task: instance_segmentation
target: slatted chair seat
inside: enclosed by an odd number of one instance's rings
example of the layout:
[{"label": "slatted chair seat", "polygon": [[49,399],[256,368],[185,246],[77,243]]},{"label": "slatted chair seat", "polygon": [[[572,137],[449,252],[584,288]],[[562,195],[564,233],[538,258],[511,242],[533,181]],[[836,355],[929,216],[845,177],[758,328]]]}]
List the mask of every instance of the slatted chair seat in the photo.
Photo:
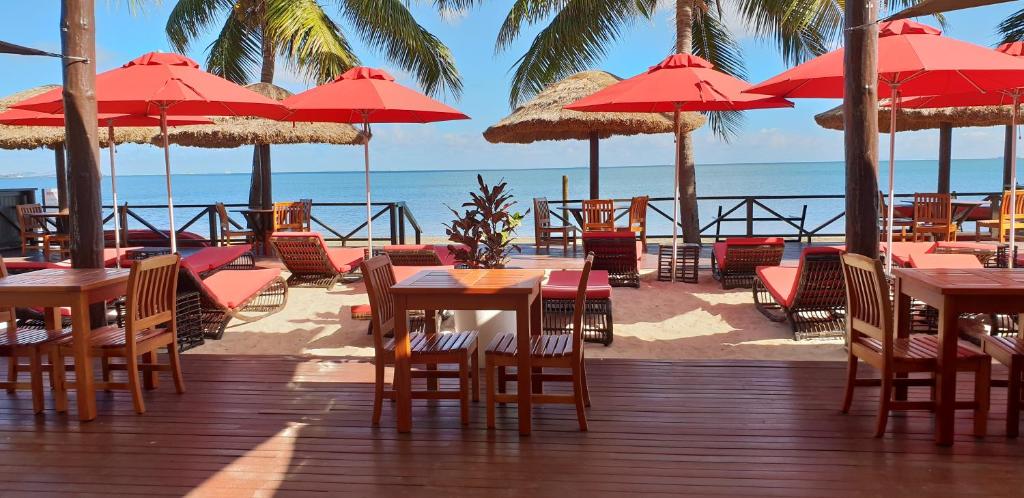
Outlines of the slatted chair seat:
[{"label": "slatted chair seat", "polygon": [[[564,358],[572,355],[572,334],[561,334],[559,335],[544,335],[531,337],[530,344],[530,356],[535,359],[552,358]],[[494,338],[486,350],[487,354],[492,354],[502,356],[516,356],[518,352],[516,334],[500,334]]]},{"label": "slatted chair seat", "polygon": [[45,343],[57,341],[70,337],[70,329],[66,329],[57,331],[47,330],[44,328],[30,328],[20,327],[15,330],[6,330],[0,333],[0,352],[7,353],[13,348],[29,347]]},{"label": "slatted chair seat", "polygon": [[[937,336],[926,334],[914,334],[905,338],[897,338],[893,340],[893,356],[896,361],[905,361],[919,363],[924,363],[928,365],[937,365],[940,344],[938,343]],[[957,347],[957,360],[970,360],[982,358],[984,354],[974,349],[965,342],[960,342]],[[883,352],[883,343],[875,338],[862,338],[858,342],[873,352],[879,354]]]},{"label": "slatted chair seat", "polygon": [[1000,349],[1008,354],[1024,356],[1024,338],[1018,337],[983,336],[983,341],[992,347]]},{"label": "slatted chair seat", "polygon": [[[92,330],[89,339],[90,347],[95,349],[112,348],[121,348],[126,345],[127,337],[124,327],[108,326]],[[167,333],[166,328],[154,328],[138,331],[135,336],[136,343],[142,343]],[[61,341],[61,346],[67,346],[71,344],[71,338],[69,334],[65,339]]]},{"label": "slatted chair seat", "polygon": [[989,335],[980,336],[982,351],[1000,363],[1007,366],[1008,370],[1007,380],[993,379],[992,386],[1004,386],[1008,388],[1007,395],[1006,433],[1008,437],[1017,437],[1019,433],[1021,413],[1021,409],[1024,404],[1024,336],[1018,333],[1017,337],[1005,337]]},{"label": "slatted chair seat", "polygon": [[[422,359],[418,356],[441,355],[468,352],[477,341],[478,332],[474,331],[439,333],[429,336],[423,333],[412,333],[409,337],[413,364]],[[384,342],[384,350],[393,356],[395,346],[393,338]]]}]

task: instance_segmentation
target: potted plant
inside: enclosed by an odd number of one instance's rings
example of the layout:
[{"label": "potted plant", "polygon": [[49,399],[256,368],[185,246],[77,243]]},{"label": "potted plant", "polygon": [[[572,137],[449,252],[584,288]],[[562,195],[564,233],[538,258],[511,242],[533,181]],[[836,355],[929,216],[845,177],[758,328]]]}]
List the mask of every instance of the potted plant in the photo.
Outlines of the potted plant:
[{"label": "potted plant", "polygon": [[[448,248],[460,266],[473,269],[499,269],[505,267],[513,252],[520,252],[520,248],[513,243],[516,231],[523,219],[523,214],[512,211],[516,203],[504,180],[491,187],[478,175],[479,191],[470,192],[471,200],[461,205],[462,211],[448,207],[455,217],[451,223],[445,225],[447,238],[451,243]],[[495,335],[516,330],[515,313],[508,311],[484,310],[455,310],[454,316],[456,330],[478,330],[480,344],[488,344]],[[478,350],[480,366],[484,365],[484,347]]]}]

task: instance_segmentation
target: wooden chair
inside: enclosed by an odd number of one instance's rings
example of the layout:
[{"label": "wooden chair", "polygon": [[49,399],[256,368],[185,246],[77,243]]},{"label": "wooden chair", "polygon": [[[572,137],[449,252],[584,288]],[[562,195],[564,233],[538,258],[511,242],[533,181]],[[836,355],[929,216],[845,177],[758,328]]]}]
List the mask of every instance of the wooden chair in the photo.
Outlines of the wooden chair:
[{"label": "wooden chair", "polygon": [[1011,437],[1019,436],[1021,409],[1024,404],[1024,335],[1018,330],[1016,337],[1003,337],[992,335],[980,335],[982,351],[1009,368],[1007,380],[992,380],[992,386],[1008,387],[1007,402],[1006,436]]},{"label": "wooden chair", "polygon": [[649,196],[639,196],[632,198],[629,210],[629,225],[628,229],[632,232],[638,235],[645,248],[647,244],[646,221],[646,216],[649,200]]},{"label": "wooden chair", "polygon": [[[461,424],[469,425],[469,401],[479,401],[479,362],[477,353],[478,341],[476,331],[426,334],[415,332],[409,334],[411,349],[410,365],[427,365],[426,369],[412,370],[412,378],[428,378],[428,391],[412,391],[412,399],[460,399]],[[393,332],[395,318],[393,297],[390,291],[396,280],[393,268],[387,255],[381,255],[362,262],[360,266],[371,305],[371,322],[375,350],[374,361],[376,375],[374,405],[372,420],[374,426],[379,425],[382,411],[383,399],[395,399],[397,391],[384,388],[385,367],[395,363],[394,339],[387,339],[386,335]],[[442,391],[431,389],[439,378],[459,378],[459,391]],[[438,370],[437,365],[456,365],[458,370]]]},{"label": "wooden chair", "polygon": [[[93,330],[89,338],[90,355],[102,359],[102,382],[95,384],[100,390],[125,389],[131,392],[135,411],[140,414],[146,413],[141,389],[143,385],[149,390],[158,386],[157,371],[170,371],[177,393],[185,393],[177,344],[176,300],[180,258],[176,253],[133,262],[127,286],[125,327],[109,326]],[[66,395],[62,368],[54,368],[57,395],[63,400]],[[59,342],[59,354],[63,357],[74,356],[71,337]],[[113,370],[125,370],[128,383],[111,382]],[[162,364],[157,362],[157,351],[164,348],[168,357],[168,363]],[[111,358],[123,358],[125,363],[112,363]],[[144,379],[140,379],[140,371],[144,372]]]},{"label": "wooden chair", "polygon": [[255,236],[255,232],[251,230],[236,230],[224,204],[219,202],[214,205],[219,219],[220,233],[220,245],[225,246],[229,246],[233,244],[236,238],[244,239],[244,243],[250,244],[254,243]]},{"label": "wooden chair", "polygon": [[[572,320],[572,332],[568,334],[547,334],[530,336],[530,352],[518,352],[517,337],[514,333],[501,334],[495,337],[485,351],[487,428],[492,429],[496,428],[495,403],[516,403],[519,395],[506,393],[506,383],[517,380],[515,374],[507,374],[505,369],[518,365],[518,354],[530,354],[531,366],[541,370],[533,375],[533,379],[540,383],[548,381],[571,382],[573,394],[546,394],[534,393],[534,403],[575,404],[580,431],[588,430],[585,407],[590,407],[590,401],[584,362],[583,335],[583,317],[586,304],[587,286],[594,259],[594,254],[588,254],[581,272],[575,298],[575,308]],[[546,368],[569,369],[570,374],[552,374],[542,372]]]},{"label": "wooden chair", "polygon": [[953,213],[950,194],[936,193],[915,193],[913,205],[914,209],[913,228],[913,240],[918,241],[921,236],[927,235],[933,238],[948,241],[956,241],[957,226],[952,220]]},{"label": "wooden chair", "polygon": [[614,216],[615,209],[613,200],[603,199],[582,200],[583,231],[615,231]]},{"label": "wooden chair", "polygon": [[309,204],[305,201],[300,201],[296,202],[275,202],[273,206],[273,232],[289,231],[306,232],[310,231],[310,209]]},{"label": "wooden chair", "polygon": [[569,225],[552,225],[549,203],[545,197],[533,198],[533,208],[535,235],[535,243],[538,250],[543,246],[545,250],[550,251],[550,246],[552,242],[556,241],[561,243],[564,252],[568,251],[568,246],[571,240],[574,252],[577,247],[576,243],[577,233],[576,227]]},{"label": "wooden chair", "polygon": [[45,228],[39,218],[35,218],[29,215],[43,212],[42,206],[38,204],[25,204],[16,206],[16,214],[20,232],[21,248],[21,254],[25,256],[30,245],[37,243],[43,248],[46,244],[46,239],[49,233]]},{"label": "wooden chair", "polygon": [[[32,393],[33,411],[38,414],[44,409],[43,372],[49,372],[52,385],[55,385],[52,366],[61,364],[57,346],[58,342],[70,335],[70,329],[60,330],[48,330],[45,326],[36,328],[24,327],[18,328],[15,307],[0,309],[0,322],[6,323],[6,328],[0,335],[0,356],[8,359],[8,376],[6,382],[0,382],[0,388],[6,389],[9,394],[19,389],[30,389]],[[30,373],[30,380],[28,384],[18,382],[18,374],[26,371]],[[0,260],[0,279],[6,278],[8,273],[1,257]],[[20,363],[20,358],[27,358],[29,362],[28,366]],[[48,363],[43,363],[43,357],[49,358]],[[54,322],[59,323],[60,317]]]},{"label": "wooden chair", "polygon": [[[913,219],[899,216],[894,212],[894,216],[892,224],[894,241],[906,241],[908,229],[912,229],[914,223]],[[887,241],[887,237],[885,232],[887,224],[888,214],[889,214],[886,194],[879,190],[880,228],[880,241]]]},{"label": "wooden chair", "polygon": [[753,286],[753,296],[756,308],[769,319],[775,322],[789,322],[796,339],[828,337],[842,337],[845,333],[845,291],[840,256],[842,251],[837,248],[824,246],[803,248],[797,267],[777,266],[761,266],[756,269],[757,274]]},{"label": "wooden chair", "polygon": [[[842,413],[848,413],[852,402],[855,386],[881,385],[880,401],[875,433],[875,437],[882,437],[885,433],[889,411],[894,410],[934,410],[935,375],[938,369],[937,357],[940,346],[935,335],[911,334],[907,337],[897,337],[889,287],[880,261],[855,254],[843,254],[843,268],[847,297],[848,374],[842,408]],[[957,353],[957,371],[975,371],[975,399],[970,402],[958,402],[955,407],[974,409],[974,435],[985,436],[989,403],[989,381],[991,370],[991,357],[976,350],[967,342],[959,341]],[[904,399],[894,399],[894,387],[903,387],[926,386],[932,389],[933,398],[928,401],[908,401]],[[881,371],[881,379],[861,379],[856,376],[860,359]],[[929,373],[930,379],[910,379],[905,376],[912,373]]]},{"label": "wooden chair", "polygon": [[1002,244],[1008,241],[1011,224],[1016,223],[1015,227],[1018,233],[1024,233],[1024,191],[1017,191],[1015,207],[1012,198],[1011,191],[1004,191],[1000,205],[1000,212],[997,219],[985,220],[978,220],[976,223],[975,234],[975,240],[981,240],[981,231],[983,228],[988,229],[990,235],[989,239],[996,240]]}]

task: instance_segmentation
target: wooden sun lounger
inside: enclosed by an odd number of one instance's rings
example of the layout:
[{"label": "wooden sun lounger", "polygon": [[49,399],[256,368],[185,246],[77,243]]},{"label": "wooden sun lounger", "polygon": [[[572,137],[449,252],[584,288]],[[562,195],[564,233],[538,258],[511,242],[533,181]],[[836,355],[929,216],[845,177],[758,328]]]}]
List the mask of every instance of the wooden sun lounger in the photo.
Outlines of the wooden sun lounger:
[{"label": "wooden sun lounger", "polygon": [[183,260],[179,282],[179,292],[195,291],[199,293],[204,334],[207,338],[220,339],[228,323],[234,318],[248,323],[279,312],[287,304],[288,286],[277,269],[260,269],[240,270],[222,269],[203,277],[187,263]]},{"label": "wooden sun lounger", "polygon": [[301,286],[322,287],[329,290],[344,276],[352,275],[359,267],[365,256],[365,250],[354,248],[329,248],[321,234],[314,232],[275,232],[270,238],[271,244],[289,272],[288,284],[292,286]]},{"label": "wooden sun lounger", "polygon": [[723,290],[739,287],[750,288],[753,284],[757,268],[761,266],[778,266],[782,260],[784,248],[784,243],[783,239],[775,237],[767,238],[730,238],[723,242],[714,243],[711,261],[713,277],[721,282]]},{"label": "wooden sun lounger", "polygon": [[832,247],[808,247],[803,250],[797,267],[771,266],[761,266],[757,268],[752,290],[756,308],[769,319],[776,322],[788,321],[796,339],[831,337],[843,337],[845,333],[845,308],[846,300],[841,259],[842,250]]}]

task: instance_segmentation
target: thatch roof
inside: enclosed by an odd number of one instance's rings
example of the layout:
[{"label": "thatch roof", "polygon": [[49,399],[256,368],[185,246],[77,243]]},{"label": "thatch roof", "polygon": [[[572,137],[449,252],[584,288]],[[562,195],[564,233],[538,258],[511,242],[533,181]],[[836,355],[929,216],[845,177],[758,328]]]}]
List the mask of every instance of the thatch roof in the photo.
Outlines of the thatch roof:
[{"label": "thatch roof", "polygon": [[[984,127],[1010,124],[1012,106],[992,106],[990,107],[969,107],[922,109],[900,109],[897,115],[897,132],[922,130],[939,128],[941,123],[951,123],[953,127]],[[828,129],[843,130],[843,120],[842,105],[815,116],[815,121],[821,126]],[[879,107],[879,133],[889,133],[890,113],[889,107]]]},{"label": "thatch roof", "polygon": [[[183,126],[172,128],[169,133],[169,143],[186,146],[209,148],[232,148],[245,145],[262,144],[297,144],[301,143],[350,144],[362,144],[362,138],[358,131],[350,125],[335,123],[321,123],[287,122],[247,117],[210,117],[214,124]],[[293,94],[287,90],[268,83],[258,83],[245,86],[249,89],[275,100],[282,100]]]},{"label": "thatch roof", "polygon": [[[603,71],[585,71],[571,76],[549,86],[530,101],[517,108],[514,112],[486,130],[483,134],[486,140],[493,143],[529,143],[540,140],[588,139],[592,132],[602,138],[617,135],[668,133],[673,132],[671,116],[649,113],[607,113],[585,112],[566,110],[564,106],[618,82],[622,79]],[[706,118],[698,113],[683,113],[681,126],[684,131],[694,131],[706,122]]]},{"label": "thatch roof", "polygon": [[[64,128],[48,126],[20,126],[0,125],[0,149],[34,149],[42,147],[52,148],[64,141]],[[159,132],[157,128],[120,128],[115,130],[115,143],[149,143],[152,137]],[[16,93],[0,99],[0,112],[5,111],[13,104],[59,87],[58,85],[44,85]],[[108,134],[105,128],[98,132],[101,147],[106,147]]]}]

